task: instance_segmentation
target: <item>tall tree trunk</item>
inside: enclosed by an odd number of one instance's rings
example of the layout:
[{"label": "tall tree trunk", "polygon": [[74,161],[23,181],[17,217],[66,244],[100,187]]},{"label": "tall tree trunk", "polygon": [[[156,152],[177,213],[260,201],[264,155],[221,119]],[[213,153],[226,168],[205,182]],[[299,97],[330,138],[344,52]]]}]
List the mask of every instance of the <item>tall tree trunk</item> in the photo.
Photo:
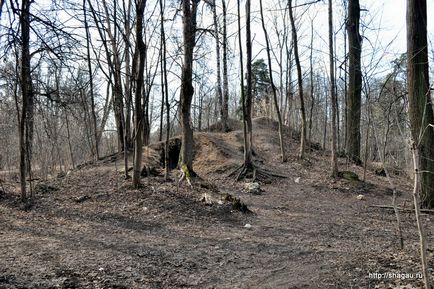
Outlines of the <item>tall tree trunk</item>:
[{"label": "tall tree trunk", "polygon": [[32,201],[32,194],[27,194],[26,185],[26,174],[31,172],[31,146],[33,139],[33,110],[34,96],[31,75],[30,52],[30,8],[32,1],[26,0],[22,0],[20,19],[21,33],[21,81],[22,103],[22,107],[19,136],[20,156],[20,175],[21,195],[22,201],[26,207],[30,206]]},{"label": "tall tree trunk", "polygon": [[[165,98],[166,116],[166,129],[165,150],[165,179],[168,180],[169,176],[169,149],[170,127],[170,106],[168,92],[167,68],[166,57],[166,39],[164,25],[164,15],[165,0],[161,0],[160,1],[160,19],[161,25],[160,29],[161,33],[161,47],[162,51],[161,60],[161,67],[163,78],[164,85],[161,90],[164,91]],[[164,1],[164,5],[163,6],[163,1]]]},{"label": "tall tree trunk", "polygon": [[268,60],[268,66],[269,76],[271,84],[273,95],[273,100],[278,120],[279,140],[280,141],[281,157],[282,162],[286,162],[285,145],[284,147],[283,136],[283,127],[281,115],[279,105],[278,107],[277,90],[274,84],[271,57],[269,39],[265,24],[263,12],[262,0],[260,0],[260,8],[261,20],[263,31],[265,36],[267,56]]},{"label": "tall tree trunk", "polygon": [[245,167],[251,167],[253,163],[252,162],[253,138],[252,117],[252,68],[252,56],[251,33],[251,28],[250,24],[251,20],[251,0],[246,0],[246,58],[246,83],[245,106],[245,119],[247,131],[247,136],[248,142],[247,151],[244,156],[244,163]]},{"label": "tall tree trunk", "polygon": [[[345,30],[346,29],[342,29],[343,33],[344,43],[344,102],[345,106],[344,113],[344,118],[343,123],[345,127],[344,132],[344,140],[343,145],[346,151],[347,136],[347,133],[346,126],[348,122],[347,120],[348,102],[348,84],[347,86],[348,71],[347,66],[348,68],[347,47],[347,34]],[[347,1],[343,0],[344,9],[345,13],[344,17],[344,21],[347,21],[347,9],[346,5]],[[342,146],[341,148],[338,149],[342,149]]]},{"label": "tall tree trunk", "polygon": [[420,177],[421,202],[423,208],[434,208],[434,127],[429,127],[429,125],[434,125],[434,117],[432,105],[430,97],[427,39],[427,7],[426,0],[407,0],[407,74],[408,84],[409,114],[412,139],[416,143],[420,158],[418,159],[420,170],[423,172]]},{"label": "tall tree trunk", "polygon": [[356,164],[361,164],[360,155],[360,148],[361,138],[360,129],[361,107],[361,91],[362,85],[361,62],[361,51],[362,39],[359,32],[360,10],[359,0],[349,0],[348,9],[347,31],[349,44],[349,81],[347,105],[348,105],[348,110],[346,130],[347,140],[346,147],[348,158]]},{"label": "tall tree trunk", "polygon": [[249,149],[248,134],[247,135],[246,112],[245,98],[244,75],[243,51],[241,35],[241,25],[240,4],[240,0],[237,0],[237,16],[238,32],[239,50],[240,72],[240,92],[241,96],[242,116],[243,127],[244,153],[244,164],[251,164],[252,159],[251,152]]},{"label": "tall tree trunk", "polygon": [[124,50],[125,76],[124,86],[125,94],[125,133],[126,147],[131,149],[132,145],[131,120],[132,116],[131,114],[132,106],[132,100],[133,86],[131,85],[134,80],[131,74],[131,66],[130,62],[131,56],[131,45],[130,41],[132,26],[131,16],[132,6],[132,0],[128,0],[128,6],[125,5],[125,0],[122,0],[123,7],[124,13],[124,25],[125,29],[124,38]]},{"label": "tall tree trunk", "polygon": [[[164,82],[163,67],[163,61],[162,57],[163,53],[163,36],[161,33],[160,38],[160,52],[159,50],[160,56],[160,68],[161,72],[160,74],[161,94],[161,100],[160,115],[159,122],[160,120],[159,127],[159,134],[158,141],[161,142],[163,138],[163,128],[164,124],[163,120],[164,118],[165,98]],[[161,32],[161,28],[164,24],[162,20],[160,30]]]},{"label": "tall tree trunk", "polygon": [[[325,102],[324,121],[323,138],[323,149],[326,150],[327,136],[328,117],[329,113],[328,103],[328,99],[329,95],[327,93],[325,96]],[[327,87],[327,84],[325,79],[324,82],[324,87]]]},{"label": "tall tree trunk", "polygon": [[228,43],[227,36],[227,15],[226,0],[222,0],[223,20],[223,35],[222,33],[223,49],[223,105],[222,121],[223,131],[227,132],[229,130],[228,123],[229,111],[228,107],[229,97],[228,72],[228,59],[227,53],[228,55],[227,41]]},{"label": "tall tree trunk", "polygon": [[[122,76],[121,75],[121,63],[117,41],[116,34],[116,24],[113,32],[111,29],[110,15],[106,1],[107,0],[102,0],[103,6],[105,13],[106,19],[105,17],[106,23],[105,28],[109,38],[112,50],[111,55],[107,50],[109,59],[108,64],[113,73],[114,80],[113,91],[114,100],[113,101],[113,107],[115,116],[115,120],[117,128],[118,140],[118,152],[124,151],[124,156],[127,152],[127,146],[126,146],[124,133],[125,123],[123,101]],[[114,22],[116,22],[116,6],[114,9]],[[88,1],[92,10],[92,7],[89,0]],[[114,3],[116,4],[116,0]]]},{"label": "tall tree trunk", "polygon": [[310,50],[309,62],[310,66],[310,95],[311,99],[310,108],[309,118],[308,133],[308,140],[309,146],[311,145],[312,141],[311,137],[312,132],[313,112],[315,103],[314,88],[314,84],[313,77],[314,79],[313,66],[313,39],[314,35],[313,18],[311,21],[311,29]]},{"label": "tall tree trunk", "polygon": [[89,78],[90,90],[91,109],[92,119],[92,126],[94,151],[95,153],[94,158],[96,162],[99,158],[99,144],[97,122],[97,115],[95,105],[94,87],[93,76],[90,51],[90,35],[87,17],[86,0],[83,0],[83,6],[84,22],[86,34],[86,41],[87,61]]},{"label": "tall tree trunk", "polygon": [[135,129],[134,154],[134,159],[133,176],[132,180],[135,187],[139,187],[140,183],[142,165],[143,143],[142,135],[143,125],[143,116],[142,105],[143,91],[145,58],[146,48],[143,39],[143,31],[144,11],[146,3],[146,0],[138,0],[136,3],[136,53],[139,55],[136,58],[137,62],[133,63],[133,70],[136,81],[135,102],[134,131]]},{"label": "tall tree trunk", "polygon": [[191,107],[192,97],[194,93],[194,89],[192,83],[193,59],[193,55],[196,37],[196,19],[198,0],[183,0],[182,3],[183,19],[184,59],[182,68],[180,101],[182,133],[181,162],[181,167],[187,169],[191,174],[194,173],[193,168],[193,132],[191,120]]},{"label": "tall tree trunk", "polygon": [[[213,15],[214,29],[216,45],[216,60],[217,80],[216,87],[218,103],[220,116],[220,121],[222,121],[224,117],[223,114],[224,114],[223,107],[223,99],[221,75],[221,71],[220,50],[220,45],[219,30],[217,18],[217,11],[216,0],[213,0],[212,11],[213,9]],[[223,126],[221,126],[221,130],[224,130]],[[220,125],[222,124],[221,122]]]},{"label": "tall tree trunk", "polygon": [[335,69],[334,64],[335,66],[333,43],[333,33],[334,35],[333,26],[333,4],[332,0],[329,0],[328,21],[329,19],[329,50],[330,72],[330,92],[332,107],[332,139],[331,152],[332,177],[337,177],[338,173],[337,148],[337,125],[336,121],[337,121],[336,117],[337,113],[337,97],[336,92],[335,73]]},{"label": "tall tree trunk", "polygon": [[292,0],[288,0],[289,9],[289,13],[292,30],[292,34],[294,49],[294,56],[296,64],[297,69],[298,83],[298,90],[300,102],[301,120],[301,134],[300,145],[299,158],[303,159],[305,152],[306,130],[306,117],[304,101],[303,88],[303,83],[302,74],[299,56],[298,47],[298,43],[297,34],[292,8]]}]

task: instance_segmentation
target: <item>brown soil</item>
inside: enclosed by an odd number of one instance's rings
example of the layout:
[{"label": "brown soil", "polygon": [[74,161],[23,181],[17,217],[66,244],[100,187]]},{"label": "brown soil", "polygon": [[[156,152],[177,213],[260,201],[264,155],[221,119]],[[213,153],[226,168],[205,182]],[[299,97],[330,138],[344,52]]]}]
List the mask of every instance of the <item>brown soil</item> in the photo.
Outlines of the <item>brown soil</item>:
[{"label": "brown soil", "polygon": [[[244,192],[244,183],[235,183],[226,176],[242,162],[242,134],[239,130],[228,133],[195,134],[196,148],[195,169],[211,186],[193,183],[194,190],[183,184],[178,191],[174,182],[165,182],[161,176],[144,178],[142,188],[134,190],[121,173],[121,161],[86,166],[67,175],[38,185],[34,207],[26,212],[20,208],[17,191],[11,186],[0,188],[0,288],[421,288],[421,279],[369,279],[369,273],[419,273],[418,237],[413,214],[407,213],[401,214],[405,240],[405,250],[399,250],[394,215],[390,211],[371,207],[372,204],[391,204],[391,194],[385,178],[375,175],[374,170],[369,171],[366,183],[329,179],[329,157],[321,151],[309,152],[307,160],[296,160],[297,144],[292,139],[288,145],[290,153],[288,164],[279,163],[277,131],[273,122],[262,119],[255,122],[255,149],[258,165],[277,173],[287,175],[286,179],[275,179],[269,184],[261,184],[262,195],[255,195]],[[201,200],[204,193],[216,194],[215,187],[219,188],[220,194],[229,193],[242,199],[253,213],[242,213],[233,209],[229,203],[207,205]],[[396,175],[395,180],[401,192],[397,203],[410,207],[411,202],[409,181]],[[434,241],[432,216],[424,215],[430,249]],[[353,166],[347,167],[341,159],[341,170],[352,170],[362,177],[362,169]],[[157,162],[158,152],[146,151]],[[434,267],[433,254],[429,250],[430,268]],[[356,199],[359,194],[365,195],[363,200]]]}]

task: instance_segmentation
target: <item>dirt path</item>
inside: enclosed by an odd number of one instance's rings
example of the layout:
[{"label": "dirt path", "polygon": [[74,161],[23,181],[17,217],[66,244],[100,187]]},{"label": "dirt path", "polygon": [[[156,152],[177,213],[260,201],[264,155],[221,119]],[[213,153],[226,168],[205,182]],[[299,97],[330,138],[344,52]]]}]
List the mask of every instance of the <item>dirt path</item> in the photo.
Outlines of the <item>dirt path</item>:
[{"label": "dirt path", "polygon": [[[398,251],[394,215],[388,211],[372,208],[370,204],[389,204],[391,200],[388,190],[381,186],[341,181],[334,183],[327,176],[326,157],[313,156],[309,162],[299,162],[293,157],[288,164],[279,164],[270,156],[264,164],[275,171],[284,172],[288,177],[263,186],[262,195],[253,195],[242,191],[243,184],[235,184],[221,173],[207,176],[224,191],[240,197],[254,213],[244,214],[233,210],[227,205],[206,206],[199,198],[204,189],[198,188],[192,191],[183,186],[178,193],[173,183],[166,184],[160,177],[146,178],[144,187],[138,190],[133,189],[112,166],[82,169],[62,178],[51,181],[50,185],[59,190],[38,193],[35,207],[29,213],[18,209],[15,195],[0,193],[0,288],[274,288],[405,288],[421,288],[420,279],[368,279],[369,273],[420,273],[417,245],[418,239],[413,215],[402,214],[406,250]],[[434,240],[432,216],[423,215],[428,228],[428,239],[431,249]],[[368,175],[373,182],[385,182],[378,177]],[[404,193],[399,199],[399,204],[410,197]],[[365,199],[361,201],[355,197],[362,193]],[[77,197],[89,196],[78,203]],[[430,250],[430,268],[434,264]]]}]

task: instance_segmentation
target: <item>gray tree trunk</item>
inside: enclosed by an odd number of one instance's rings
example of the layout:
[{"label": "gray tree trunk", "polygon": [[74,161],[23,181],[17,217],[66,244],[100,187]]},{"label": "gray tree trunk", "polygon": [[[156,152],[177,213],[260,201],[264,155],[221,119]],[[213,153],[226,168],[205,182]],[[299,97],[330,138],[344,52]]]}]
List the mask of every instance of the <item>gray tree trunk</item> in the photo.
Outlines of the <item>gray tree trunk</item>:
[{"label": "gray tree trunk", "polygon": [[184,170],[184,166],[190,173],[193,173],[193,132],[191,118],[191,106],[194,89],[192,83],[193,61],[193,55],[196,37],[196,18],[198,1],[194,0],[182,0],[183,24],[184,56],[182,69],[181,82],[180,104],[181,116],[182,136],[181,159],[181,166]]},{"label": "gray tree trunk", "polygon": [[333,38],[334,33],[333,28],[333,4],[332,0],[329,0],[329,20],[328,18],[329,24],[329,49],[330,71],[330,91],[332,107],[332,144],[331,148],[332,152],[331,156],[332,172],[332,177],[337,177],[338,173],[337,148],[337,125],[336,121],[337,111],[337,97],[336,92],[335,73],[334,75],[335,69],[334,65],[335,63],[334,59]]},{"label": "gray tree trunk", "polygon": [[433,110],[430,98],[429,81],[428,62],[427,35],[427,11],[426,0],[407,0],[407,69],[409,108],[409,115],[411,127],[411,133],[413,140],[416,144],[420,157],[419,162],[420,170],[424,172],[420,176],[421,201],[422,207],[429,208],[434,208],[434,128],[428,125],[434,125],[434,117]]},{"label": "gray tree trunk", "polygon": [[347,155],[350,160],[357,164],[361,164],[360,155],[360,148],[361,138],[360,129],[361,107],[361,92],[362,84],[361,61],[362,38],[359,32],[360,10],[359,0],[349,0],[348,7],[348,18],[346,26],[348,35],[349,49],[349,82],[347,104],[347,113],[346,136],[347,136],[346,149]]},{"label": "gray tree trunk", "polygon": [[143,120],[142,101],[143,95],[144,73],[146,47],[143,38],[143,31],[144,11],[146,3],[146,0],[136,1],[136,51],[137,57],[135,57],[137,61],[133,65],[133,70],[136,81],[135,102],[134,129],[135,132],[134,151],[133,179],[132,179],[134,187],[138,187],[140,183],[142,167],[143,139],[143,134],[141,133],[143,129]]},{"label": "gray tree trunk", "polygon": [[303,159],[305,153],[306,131],[306,117],[304,101],[303,88],[303,83],[302,74],[299,56],[298,47],[297,31],[295,26],[295,22],[292,9],[292,0],[288,0],[289,8],[289,13],[292,30],[292,34],[294,50],[294,56],[296,64],[297,69],[298,83],[298,90],[300,102],[301,120],[301,134],[300,145],[299,158]]}]

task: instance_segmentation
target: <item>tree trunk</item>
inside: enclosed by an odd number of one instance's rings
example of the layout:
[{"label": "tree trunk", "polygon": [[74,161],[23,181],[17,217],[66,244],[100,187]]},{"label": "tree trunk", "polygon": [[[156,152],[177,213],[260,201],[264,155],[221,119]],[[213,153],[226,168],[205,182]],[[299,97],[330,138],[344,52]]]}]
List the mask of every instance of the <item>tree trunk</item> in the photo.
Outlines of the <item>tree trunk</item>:
[{"label": "tree trunk", "polygon": [[250,167],[252,164],[253,137],[252,120],[252,83],[252,54],[251,35],[250,18],[251,20],[250,10],[251,4],[250,0],[246,0],[246,63],[246,81],[245,108],[245,119],[247,131],[247,137],[248,143],[247,150],[244,156],[244,163],[245,167]]},{"label": "tree trunk", "polygon": [[[168,181],[170,168],[169,167],[169,149],[170,127],[170,105],[168,95],[167,67],[166,58],[166,39],[164,25],[164,15],[165,0],[161,0],[160,1],[160,19],[161,25],[160,29],[161,33],[161,47],[162,51],[161,60],[161,72],[163,76],[163,81],[164,85],[162,87],[162,91],[164,91],[165,98],[166,116],[166,129],[165,150],[165,179]],[[164,1],[164,5],[163,6],[163,1]]]},{"label": "tree trunk", "polygon": [[242,113],[243,131],[244,163],[251,163],[252,158],[251,157],[251,153],[249,156],[249,146],[247,130],[246,117],[245,93],[244,80],[244,75],[243,52],[243,48],[241,36],[241,27],[240,0],[237,0],[237,16],[238,32],[239,50],[240,72],[240,89],[241,99]]},{"label": "tree trunk", "polygon": [[427,11],[426,0],[414,1],[416,0],[407,0],[407,67],[409,114],[412,138],[415,142],[420,153],[420,170],[424,172],[420,175],[421,185],[421,203],[423,208],[434,208],[434,128],[428,126],[434,124],[434,115],[430,97],[428,63],[427,34]]},{"label": "tree trunk", "polygon": [[273,100],[278,120],[278,125],[279,137],[281,153],[281,158],[282,162],[286,162],[285,145],[284,147],[283,136],[283,127],[281,115],[280,110],[278,104],[277,94],[277,90],[274,84],[273,78],[273,74],[271,58],[269,39],[267,31],[265,25],[264,17],[263,13],[262,0],[259,1],[260,5],[260,8],[261,20],[263,31],[265,36],[267,56],[268,60],[268,66],[269,76],[271,84],[273,95]]},{"label": "tree trunk", "polygon": [[[217,15],[217,11],[216,0],[213,0],[213,8],[212,6],[213,13],[214,31],[215,35],[216,47],[216,60],[217,80],[216,87],[218,103],[220,114],[220,121],[222,121],[224,117],[223,104],[223,99],[221,76],[220,50],[219,28],[218,26]],[[221,130],[223,131],[224,130],[223,126],[221,126]]]},{"label": "tree trunk", "polygon": [[92,119],[92,127],[94,151],[95,153],[94,158],[96,162],[99,158],[99,143],[97,127],[97,115],[95,107],[94,87],[92,67],[90,53],[90,35],[88,23],[87,19],[86,0],[83,0],[83,6],[84,22],[86,34],[86,41],[87,61],[89,78],[90,90],[91,109]]},{"label": "tree trunk", "polygon": [[309,146],[310,146],[312,142],[311,135],[312,137],[312,132],[313,112],[315,103],[314,90],[314,84],[313,77],[314,79],[313,66],[313,39],[314,35],[313,18],[311,21],[311,29],[310,50],[309,62],[310,66],[310,96],[311,100],[310,107],[309,119],[308,130],[308,140]]},{"label": "tree trunk", "polygon": [[125,44],[124,50],[125,60],[124,58],[125,68],[125,79],[124,83],[125,95],[125,133],[126,147],[131,149],[132,145],[131,121],[132,115],[131,116],[132,105],[132,97],[133,89],[132,83],[134,80],[131,74],[130,53],[131,46],[130,42],[132,23],[131,19],[132,1],[130,0],[128,1],[128,5],[129,6],[125,7],[125,1],[123,0],[124,18],[125,35],[124,46]]},{"label": "tree trunk", "polygon": [[348,159],[357,164],[361,164],[360,155],[360,146],[361,140],[360,129],[361,107],[361,91],[362,85],[361,62],[361,51],[362,39],[359,32],[360,10],[359,0],[349,0],[348,11],[347,29],[349,45],[349,81],[347,105],[348,106],[346,132],[347,139],[346,148]]},{"label": "tree trunk", "polygon": [[185,167],[190,172],[190,176],[193,172],[193,132],[191,120],[191,107],[192,97],[194,93],[194,89],[192,83],[193,59],[193,55],[196,37],[196,18],[198,1],[194,0],[182,0],[183,22],[184,56],[182,69],[181,82],[180,104],[181,114],[182,137],[181,158],[181,167]]},{"label": "tree trunk", "polygon": [[[116,34],[111,30],[110,15],[106,1],[107,0],[102,0],[104,11],[105,9],[105,17],[106,23],[105,28],[110,40],[112,50],[110,55],[110,51],[106,51],[110,60],[108,60],[108,64],[113,74],[114,79],[113,92],[114,99],[113,100],[113,106],[118,137],[118,152],[124,151],[124,154],[127,153],[127,149],[124,138],[124,132],[125,122],[123,109],[123,91],[122,86],[121,67],[121,63],[117,41]],[[116,23],[116,9],[114,9],[114,20]],[[88,0],[89,5],[90,1]]]},{"label": "tree trunk", "polygon": [[228,123],[229,111],[228,107],[229,97],[228,72],[228,64],[227,55],[228,51],[227,46],[227,21],[226,0],[222,0],[223,20],[223,49],[223,104],[222,123],[223,131],[227,132],[229,130]]},{"label": "tree trunk", "polygon": [[303,83],[302,74],[299,56],[298,47],[298,43],[297,34],[292,8],[292,0],[288,0],[289,8],[289,13],[292,30],[292,34],[294,49],[294,56],[296,64],[297,69],[298,83],[298,90],[300,102],[301,120],[301,134],[300,145],[299,158],[303,160],[305,152],[306,130],[306,117],[304,101],[303,90]]},{"label": "tree trunk", "polygon": [[332,173],[332,177],[337,177],[338,173],[337,148],[337,125],[336,121],[337,109],[336,82],[335,84],[335,69],[334,65],[335,63],[334,59],[333,38],[334,31],[333,30],[333,4],[332,0],[329,0],[329,34],[329,49],[330,71],[330,92],[332,107],[332,140],[331,151],[332,149],[331,157]]},{"label": "tree trunk", "polygon": [[26,207],[30,206],[32,201],[31,190],[27,195],[26,184],[26,173],[31,173],[31,146],[33,139],[33,98],[34,98],[32,81],[31,76],[30,51],[30,11],[31,1],[27,0],[23,0],[22,3],[20,18],[21,34],[21,80],[22,106],[21,119],[19,125],[20,129],[19,134],[20,158],[20,176],[21,198]]},{"label": "tree trunk", "polygon": [[133,184],[136,187],[140,186],[140,182],[142,167],[143,139],[142,140],[143,120],[142,102],[143,94],[144,72],[144,65],[146,49],[143,39],[143,31],[144,11],[146,3],[146,0],[140,0],[136,2],[136,53],[139,55],[136,58],[137,62],[133,63],[133,70],[136,80],[135,103],[135,107],[134,126],[136,134],[135,133],[134,151]]}]

